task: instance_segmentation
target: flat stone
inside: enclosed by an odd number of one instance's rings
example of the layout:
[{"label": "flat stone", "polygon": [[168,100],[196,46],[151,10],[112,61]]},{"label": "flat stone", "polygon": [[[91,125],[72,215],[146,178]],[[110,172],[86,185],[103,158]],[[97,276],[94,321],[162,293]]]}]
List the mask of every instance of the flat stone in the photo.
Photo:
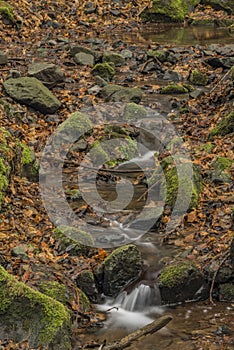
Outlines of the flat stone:
[{"label": "flat stone", "polygon": [[93,55],[82,52],[80,52],[76,54],[75,53],[74,60],[77,64],[84,65],[93,66],[94,64],[94,57]]},{"label": "flat stone", "polygon": [[63,82],[64,80],[64,74],[60,68],[54,64],[47,63],[43,62],[38,62],[30,65],[28,71],[28,75],[36,78],[42,82],[45,86],[49,87],[53,87],[59,83]]}]

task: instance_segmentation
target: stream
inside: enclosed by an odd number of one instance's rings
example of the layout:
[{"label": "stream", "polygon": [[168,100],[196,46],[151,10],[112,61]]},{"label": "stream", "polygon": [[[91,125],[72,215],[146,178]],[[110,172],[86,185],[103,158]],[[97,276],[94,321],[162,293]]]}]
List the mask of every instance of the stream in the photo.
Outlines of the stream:
[{"label": "stream", "polygon": [[[158,332],[130,346],[129,349],[140,350],[151,350],[164,349],[175,350],[183,348],[184,350],[203,349],[196,344],[196,339],[204,334],[219,334],[223,336],[217,318],[221,315],[227,315],[233,321],[233,305],[220,302],[213,306],[207,302],[192,302],[168,307],[161,305],[160,293],[154,282],[162,266],[162,262],[180,253],[178,248],[162,243],[163,234],[155,230],[151,230],[134,242],[140,249],[144,260],[148,267],[145,275],[131,287],[121,293],[115,298],[106,298],[103,304],[96,306],[98,312],[106,313],[106,320],[98,327],[94,327],[86,334],[81,335],[81,343],[85,344],[93,340],[101,343],[105,338],[108,343],[116,340],[145,325],[150,323],[164,313],[170,313],[174,318],[168,325]],[[144,27],[138,34],[119,33],[114,36],[104,34],[106,38],[113,41],[118,39],[135,44],[139,40],[163,44],[172,44],[178,47],[195,45],[226,44],[233,44],[233,38],[226,28],[202,27],[175,27],[159,30],[152,26]],[[111,225],[122,231],[124,238],[122,244],[128,243],[128,239],[131,235],[129,229],[123,227],[122,223],[117,221],[115,216],[109,216]],[[113,201],[113,188],[103,181],[98,190],[104,200]],[[145,190],[139,187],[134,203],[140,207],[144,204],[136,200]],[[94,226],[94,232],[100,230],[99,226]],[[217,349],[211,344],[210,349]],[[137,209],[133,206],[127,209]],[[138,236],[134,232],[134,237]]]}]

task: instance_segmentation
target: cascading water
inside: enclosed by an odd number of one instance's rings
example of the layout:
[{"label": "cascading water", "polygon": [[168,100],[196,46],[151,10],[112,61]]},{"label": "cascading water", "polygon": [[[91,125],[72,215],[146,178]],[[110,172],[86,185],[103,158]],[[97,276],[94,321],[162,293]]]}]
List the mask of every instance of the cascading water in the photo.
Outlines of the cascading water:
[{"label": "cascading water", "polygon": [[143,284],[141,284],[134,289],[129,294],[125,291],[119,294],[117,298],[115,299],[114,303],[115,307],[117,305],[122,308],[128,311],[146,311],[150,306],[154,306],[162,304],[161,303],[160,292],[156,286],[151,286]]},{"label": "cascading water", "polygon": [[114,300],[112,299],[107,300],[105,304],[99,306],[99,309],[103,311],[108,311],[110,314],[110,316],[105,324],[105,328],[109,328],[118,329],[122,328],[127,329],[131,331],[150,323],[153,321],[156,314],[162,314],[164,308],[160,307],[161,301],[159,289],[155,285],[151,286],[142,283],[134,288],[129,294],[125,291],[121,292]]}]

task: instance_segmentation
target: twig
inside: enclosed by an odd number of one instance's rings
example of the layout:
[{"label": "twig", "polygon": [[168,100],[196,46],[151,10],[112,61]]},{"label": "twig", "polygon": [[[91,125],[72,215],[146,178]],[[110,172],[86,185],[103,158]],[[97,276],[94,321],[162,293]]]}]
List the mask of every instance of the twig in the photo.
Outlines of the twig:
[{"label": "twig", "polygon": [[212,296],[215,282],[218,272],[220,268],[226,260],[228,257],[230,253],[229,249],[223,254],[223,258],[220,263],[214,274],[214,276],[213,276],[210,290],[209,295],[209,299],[211,304],[214,305],[215,305],[214,300],[213,302],[213,298]]},{"label": "twig", "polygon": [[212,89],[210,92],[210,94],[214,91],[221,82],[227,77],[231,70],[230,68],[226,73],[218,82]]}]

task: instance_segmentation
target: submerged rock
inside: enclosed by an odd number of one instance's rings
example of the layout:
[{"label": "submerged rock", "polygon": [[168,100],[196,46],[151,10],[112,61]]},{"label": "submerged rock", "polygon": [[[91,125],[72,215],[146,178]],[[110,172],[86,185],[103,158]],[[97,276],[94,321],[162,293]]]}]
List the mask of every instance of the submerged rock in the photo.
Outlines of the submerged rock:
[{"label": "submerged rock", "polygon": [[71,350],[70,337],[70,316],[66,307],[59,302],[45,295],[30,288],[9,274],[0,266],[0,293],[1,297],[0,304],[0,339],[12,339],[17,342],[27,339],[29,343],[30,347],[42,347],[51,350]]},{"label": "submerged rock", "polygon": [[61,105],[60,101],[51,93],[49,89],[45,86],[37,79],[33,77],[21,77],[16,79],[12,78],[5,81],[3,85],[6,91],[12,98],[16,100],[20,103],[27,105],[45,114],[49,113],[48,114],[56,112]]}]

